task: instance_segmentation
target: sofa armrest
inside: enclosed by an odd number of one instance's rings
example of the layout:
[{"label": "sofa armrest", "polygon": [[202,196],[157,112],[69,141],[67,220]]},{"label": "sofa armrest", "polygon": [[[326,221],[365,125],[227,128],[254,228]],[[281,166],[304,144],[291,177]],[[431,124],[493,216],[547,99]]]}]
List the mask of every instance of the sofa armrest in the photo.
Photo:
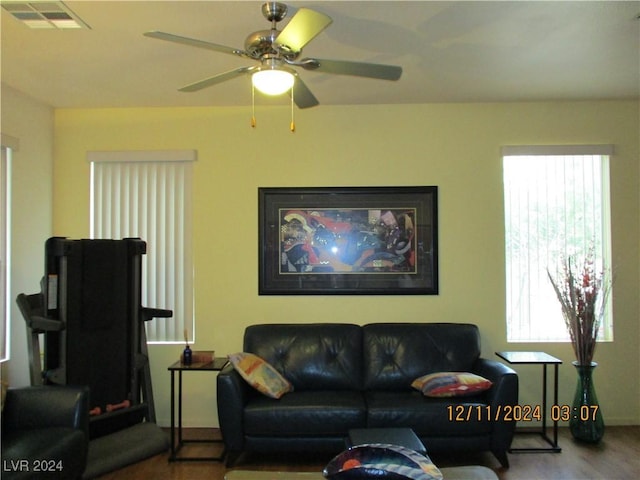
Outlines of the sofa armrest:
[{"label": "sofa armrest", "polygon": [[220,429],[225,443],[226,449],[231,452],[238,452],[243,450],[244,444],[244,426],[243,419],[245,406],[251,393],[251,389],[244,380],[234,369],[232,365],[227,364],[217,376],[217,406]]},{"label": "sofa armrest", "polygon": [[[498,361],[480,358],[476,363],[474,372],[492,381],[493,385],[487,392],[487,399],[492,412],[498,412],[498,406],[510,405],[514,406],[518,403],[519,387],[518,375],[512,368]],[[506,452],[510,447],[515,429],[516,423],[512,418],[505,420],[503,416],[502,419],[493,423],[493,431],[491,441],[491,449],[504,465],[508,466],[508,461],[506,457]],[[503,407],[500,411],[506,411]]]},{"label": "sofa armrest", "polygon": [[494,384],[487,393],[489,402],[492,406],[503,405],[515,405],[518,401],[518,377],[516,372],[508,366],[498,361],[483,358],[479,358],[474,367],[474,373],[482,376],[490,380]]},{"label": "sofa armrest", "polygon": [[89,438],[89,392],[87,387],[57,386],[33,386],[24,388],[8,389],[3,414],[3,428],[10,430],[28,429],[48,427],[64,427],[82,430]]}]

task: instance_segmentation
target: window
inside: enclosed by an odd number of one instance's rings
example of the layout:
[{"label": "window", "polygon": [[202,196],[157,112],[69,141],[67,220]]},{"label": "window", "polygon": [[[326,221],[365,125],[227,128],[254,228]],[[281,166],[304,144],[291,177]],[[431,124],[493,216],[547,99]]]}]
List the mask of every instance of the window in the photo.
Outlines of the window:
[{"label": "window", "polygon": [[[570,256],[582,257],[592,252],[599,270],[611,268],[609,185],[609,156],[612,152],[611,146],[572,146],[550,147],[503,147],[503,167],[505,220],[507,341],[514,342],[570,341],[558,301],[548,277],[547,270],[555,272],[563,260]],[[613,340],[611,300],[610,294],[600,334],[600,340]]]},{"label": "window", "polygon": [[10,182],[11,148],[2,145],[1,149],[0,180],[0,307],[1,311],[0,318],[0,361],[7,360],[9,353],[9,328],[10,306],[7,300],[10,296],[10,286],[9,282],[10,268],[9,240],[10,210],[10,196],[9,192]]},{"label": "window", "polygon": [[139,237],[147,243],[147,253],[142,258],[143,269],[142,302],[145,307],[173,309],[173,317],[168,319],[158,318],[146,323],[147,338],[150,342],[161,343],[184,342],[184,331],[191,342],[194,338],[193,280],[191,203],[192,167],[196,151],[137,151],[133,152],[89,152],[88,159],[91,163],[91,238],[118,239],[129,237]]}]

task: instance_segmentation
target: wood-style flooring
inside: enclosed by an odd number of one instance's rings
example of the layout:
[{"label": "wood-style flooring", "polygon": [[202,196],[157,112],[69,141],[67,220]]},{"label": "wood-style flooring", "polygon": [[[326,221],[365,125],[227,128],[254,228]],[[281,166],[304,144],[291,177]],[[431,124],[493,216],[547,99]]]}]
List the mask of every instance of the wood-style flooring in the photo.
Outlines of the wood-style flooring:
[{"label": "wood-style flooring", "polygon": [[[509,453],[510,469],[503,469],[491,454],[458,455],[430,455],[436,466],[482,465],[493,469],[501,480],[591,480],[595,479],[618,480],[634,480],[640,477],[640,426],[608,426],[602,441],[595,445],[580,443],[572,438],[568,428],[560,428],[558,442],[563,451],[559,453]],[[226,469],[222,462],[168,462],[169,454],[165,453],[100,477],[100,480],[224,480]],[[275,471],[320,471],[330,459],[317,455],[283,455],[242,455],[233,468],[248,470]],[[545,442],[537,435],[516,434],[512,447],[547,446]],[[211,444],[188,444],[180,454],[203,455],[215,455],[218,447]],[[218,435],[217,430],[187,429],[184,436],[194,435],[201,439],[203,435]]]}]

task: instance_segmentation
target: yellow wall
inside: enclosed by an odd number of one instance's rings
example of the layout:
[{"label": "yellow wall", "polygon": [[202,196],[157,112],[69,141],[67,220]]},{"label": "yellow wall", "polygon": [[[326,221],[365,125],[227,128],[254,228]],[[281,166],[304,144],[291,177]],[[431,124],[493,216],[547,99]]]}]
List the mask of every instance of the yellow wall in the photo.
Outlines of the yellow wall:
[{"label": "yellow wall", "polygon": [[[87,150],[196,149],[194,231],[196,303],[196,349],[215,349],[220,356],[240,349],[244,327],[257,322],[306,322],[445,321],[478,323],[482,332],[484,357],[495,358],[496,349],[540,349],[562,358],[560,403],[571,403],[576,380],[569,344],[507,344],[505,339],[503,209],[500,146],[512,144],[615,144],[616,154],[611,162],[613,247],[617,279],[615,289],[615,342],[598,346],[595,380],[607,424],[640,424],[639,281],[639,106],[637,101],[610,102],[504,104],[454,104],[324,107],[296,112],[297,132],[289,133],[288,107],[257,107],[258,128],[249,128],[250,108],[59,109],[55,115],[53,234],[77,238],[89,236],[89,170]],[[367,186],[372,185],[438,185],[439,194],[440,295],[431,296],[257,296],[257,188],[261,186]],[[186,425],[216,425],[214,374],[194,372],[186,381],[191,403],[185,413]],[[169,424],[169,374],[165,368],[177,358],[182,346],[152,346],[150,354],[159,424]],[[521,377],[521,404],[540,404],[540,367],[517,367]]]},{"label": "yellow wall", "polygon": [[51,234],[52,220],[53,123],[54,119],[53,108],[35,100],[3,84],[1,88],[1,132],[18,140],[19,146],[12,156],[11,187],[11,247],[10,302],[11,309],[10,324],[10,352],[11,360],[3,371],[10,385],[14,387],[29,385],[29,365],[27,353],[26,325],[14,300],[19,293],[34,293],[38,291],[44,263],[44,240]]}]

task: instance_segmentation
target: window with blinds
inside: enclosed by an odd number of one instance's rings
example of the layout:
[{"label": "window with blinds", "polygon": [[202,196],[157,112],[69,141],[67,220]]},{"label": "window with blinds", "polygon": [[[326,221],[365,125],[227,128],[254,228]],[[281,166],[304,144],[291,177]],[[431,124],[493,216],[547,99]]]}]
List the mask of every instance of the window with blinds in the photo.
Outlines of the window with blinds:
[{"label": "window with blinds", "polygon": [[[609,181],[609,157],[612,152],[611,146],[591,146],[503,147],[503,170],[505,217],[506,299],[507,340],[511,342],[558,342],[570,340],[561,312],[561,308],[546,272],[558,272],[562,262],[570,256],[578,258],[593,254],[596,267],[599,271],[611,272]],[[610,294],[600,334],[600,340],[613,340],[613,324]]]},{"label": "window with blinds", "polygon": [[136,151],[132,152],[89,152],[88,159],[91,163],[91,238],[102,239],[140,238],[147,243],[147,252],[142,257],[142,302],[145,307],[173,309],[173,318],[158,318],[146,323],[147,340],[154,343],[183,343],[185,329],[190,342],[194,341],[194,330],[192,236],[192,170],[196,155],[196,151]]}]

